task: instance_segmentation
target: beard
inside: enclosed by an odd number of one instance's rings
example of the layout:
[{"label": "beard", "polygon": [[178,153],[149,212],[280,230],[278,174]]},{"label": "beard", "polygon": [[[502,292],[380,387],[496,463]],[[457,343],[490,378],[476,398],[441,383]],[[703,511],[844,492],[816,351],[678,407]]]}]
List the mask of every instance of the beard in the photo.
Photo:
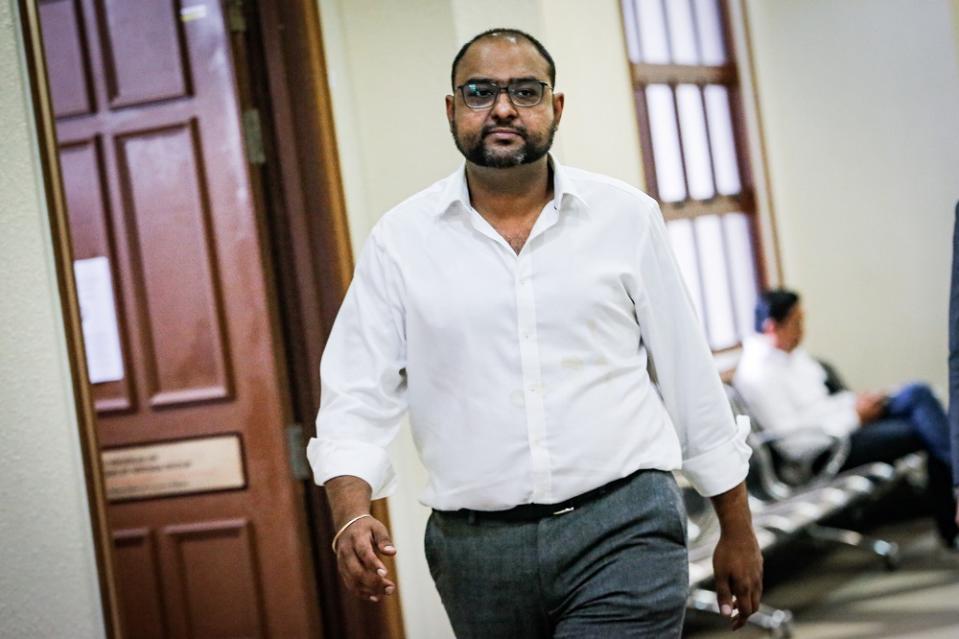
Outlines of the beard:
[{"label": "beard", "polygon": [[[554,121],[544,133],[532,134],[524,126],[512,126],[494,125],[484,126],[478,136],[460,136],[455,120],[451,125],[451,132],[457,148],[468,161],[483,167],[504,169],[536,162],[548,153],[552,145],[557,126]],[[523,144],[518,148],[513,149],[485,143],[486,137],[495,128],[509,128],[523,139]]]}]

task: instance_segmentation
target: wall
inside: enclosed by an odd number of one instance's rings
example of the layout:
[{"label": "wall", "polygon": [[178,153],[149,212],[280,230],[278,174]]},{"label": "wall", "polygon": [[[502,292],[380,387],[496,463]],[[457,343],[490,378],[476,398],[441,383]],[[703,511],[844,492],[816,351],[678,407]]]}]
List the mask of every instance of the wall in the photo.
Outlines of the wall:
[{"label": "wall", "polygon": [[786,283],[800,290],[805,298],[809,348],[834,360],[856,388],[883,386],[911,378],[928,379],[941,390],[946,388],[947,305],[953,210],[959,194],[959,74],[957,67],[955,18],[948,1],[872,0],[766,2],[751,0],[746,4],[752,33],[760,109],[765,126],[771,188],[777,216]]},{"label": "wall", "polygon": [[0,543],[0,637],[102,637],[104,632],[77,427],[47,219],[33,128],[14,1],[2,0],[0,8],[0,116],[4,133],[0,161],[0,310]]}]

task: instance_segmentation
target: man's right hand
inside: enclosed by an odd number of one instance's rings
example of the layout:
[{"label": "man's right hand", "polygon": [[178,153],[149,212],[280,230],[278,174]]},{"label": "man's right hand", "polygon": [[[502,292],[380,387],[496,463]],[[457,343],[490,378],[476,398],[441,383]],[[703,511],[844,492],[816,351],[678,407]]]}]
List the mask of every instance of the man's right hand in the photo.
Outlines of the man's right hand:
[{"label": "man's right hand", "polygon": [[358,516],[371,512],[371,485],[357,476],[342,475],[329,479],[324,485],[327,494],[336,531],[342,531],[336,542],[336,552],[338,569],[348,589],[353,593],[369,601],[378,602],[383,595],[391,595],[396,589],[395,583],[387,579],[388,570],[380,559],[381,555],[392,556],[397,553],[384,524],[369,515],[357,519],[343,530],[343,526]]},{"label": "man's right hand", "polygon": [[[336,548],[338,570],[349,591],[367,600],[378,602],[382,596],[392,594],[396,589],[395,583],[387,578],[388,572],[386,567],[380,559],[380,555],[394,556],[397,552],[384,525],[373,517],[364,517],[349,525],[338,538]],[[338,523],[338,529],[350,519]]]},{"label": "man's right hand", "polygon": [[881,393],[868,392],[864,393],[859,393],[856,398],[856,410],[862,425],[868,424],[881,418],[885,411],[887,396]]}]

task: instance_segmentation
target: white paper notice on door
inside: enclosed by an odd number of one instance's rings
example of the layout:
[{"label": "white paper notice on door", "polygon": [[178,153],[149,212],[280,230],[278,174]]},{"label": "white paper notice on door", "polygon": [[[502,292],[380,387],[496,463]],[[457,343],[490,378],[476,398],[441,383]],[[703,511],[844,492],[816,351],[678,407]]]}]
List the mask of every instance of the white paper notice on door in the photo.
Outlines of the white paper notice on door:
[{"label": "white paper notice on door", "polygon": [[124,375],[122,356],[110,267],[108,258],[102,256],[74,261],[74,271],[81,316],[88,372],[91,384],[122,380]]}]

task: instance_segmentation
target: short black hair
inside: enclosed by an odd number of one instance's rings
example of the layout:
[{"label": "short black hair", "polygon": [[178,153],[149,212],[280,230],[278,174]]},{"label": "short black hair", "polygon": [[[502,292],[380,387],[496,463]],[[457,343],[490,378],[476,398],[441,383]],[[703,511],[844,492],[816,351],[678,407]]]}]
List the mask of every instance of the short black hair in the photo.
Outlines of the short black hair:
[{"label": "short black hair", "polygon": [[796,292],[783,288],[769,290],[761,294],[757,302],[755,312],[755,327],[757,332],[763,332],[763,325],[768,318],[778,323],[783,321],[800,301],[800,297]]},{"label": "short black hair", "polygon": [[453,60],[451,70],[451,86],[455,92],[455,76],[458,64],[473,44],[482,39],[491,37],[510,36],[522,38],[532,44],[547,63],[550,82],[550,86],[555,86],[556,69],[553,59],[542,43],[533,36],[521,30],[513,28],[493,28],[485,31],[475,36],[462,46]]}]

